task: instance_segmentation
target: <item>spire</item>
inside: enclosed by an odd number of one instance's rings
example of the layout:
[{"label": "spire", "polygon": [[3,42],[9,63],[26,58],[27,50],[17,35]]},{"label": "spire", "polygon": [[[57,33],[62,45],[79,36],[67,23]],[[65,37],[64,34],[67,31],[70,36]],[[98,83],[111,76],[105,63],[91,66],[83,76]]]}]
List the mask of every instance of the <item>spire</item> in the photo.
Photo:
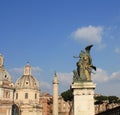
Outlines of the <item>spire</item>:
[{"label": "spire", "polygon": [[54,77],[57,77],[56,71],[55,70]]},{"label": "spire", "polygon": [[0,67],[4,66],[4,59],[1,53],[0,55]]},{"label": "spire", "polygon": [[27,62],[26,66],[24,68],[24,75],[31,75],[31,65],[30,67],[29,62]]},{"label": "spire", "polygon": [[53,84],[58,84],[58,77],[56,73],[56,70],[54,74]]}]

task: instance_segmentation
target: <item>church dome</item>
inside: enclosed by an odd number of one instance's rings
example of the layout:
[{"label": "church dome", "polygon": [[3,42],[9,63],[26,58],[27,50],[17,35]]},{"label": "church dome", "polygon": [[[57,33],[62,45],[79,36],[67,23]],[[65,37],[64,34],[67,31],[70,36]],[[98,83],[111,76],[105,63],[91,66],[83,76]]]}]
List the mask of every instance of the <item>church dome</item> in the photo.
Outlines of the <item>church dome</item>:
[{"label": "church dome", "polygon": [[4,67],[4,59],[2,55],[0,53],[0,81],[3,81],[12,82],[12,78],[8,72]]},{"label": "church dome", "polygon": [[24,68],[24,75],[17,80],[15,84],[15,87],[18,89],[37,89],[38,91],[39,87],[39,84],[37,80],[36,81],[35,76],[34,78],[31,74],[31,67],[28,63]]}]

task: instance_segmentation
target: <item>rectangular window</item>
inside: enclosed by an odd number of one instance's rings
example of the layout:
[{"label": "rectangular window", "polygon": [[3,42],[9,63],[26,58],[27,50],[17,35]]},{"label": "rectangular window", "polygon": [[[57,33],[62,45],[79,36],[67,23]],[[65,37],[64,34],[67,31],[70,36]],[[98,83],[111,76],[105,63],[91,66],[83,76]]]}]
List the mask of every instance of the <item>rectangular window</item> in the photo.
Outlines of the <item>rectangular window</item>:
[{"label": "rectangular window", "polygon": [[37,99],[37,93],[35,93],[35,99]]},{"label": "rectangular window", "polygon": [[4,94],[3,97],[6,98],[10,98],[10,91],[8,90],[4,90]]},{"label": "rectangular window", "polygon": [[28,99],[28,93],[25,93],[25,99]]},{"label": "rectangular window", "polygon": [[16,93],[16,99],[18,99],[18,93]]},{"label": "rectangular window", "polygon": [[37,99],[37,94],[35,92],[35,99]]}]

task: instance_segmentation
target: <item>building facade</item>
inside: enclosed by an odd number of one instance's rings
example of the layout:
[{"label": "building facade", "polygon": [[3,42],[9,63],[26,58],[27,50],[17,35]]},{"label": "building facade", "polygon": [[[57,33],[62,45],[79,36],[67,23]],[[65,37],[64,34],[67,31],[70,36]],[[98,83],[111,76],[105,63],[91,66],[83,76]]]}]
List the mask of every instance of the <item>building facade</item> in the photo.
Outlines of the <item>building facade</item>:
[{"label": "building facade", "polygon": [[70,101],[67,102],[65,101],[64,100],[61,95],[60,97],[59,95],[58,102],[59,105],[58,106],[59,115],[73,115],[73,111],[72,102]]},{"label": "building facade", "polygon": [[51,95],[45,92],[40,94],[40,100],[39,98],[41,105],[42,103],[42,115],[52,115],[52,109],[53,103],[53,99]]},{"label": "building facade", "polygon": [[22,76],[17,80],[15,84],[12,82],[12,78],[6,69],[5,70],[4,63],[4,59],[2,55],[0,53],[0,115],[42,115],[42,106],[39,100],[40,98],[40,89],[38,81],[32,75],[32,69],[30,65],[28,64],[24,67],[24,71],[23,76]]},{"label": "building facade", "polygon": [[13,100],[14,96],[13,98],[14,90],[14,86],[12,80],[12,78],[6,69],[5,70],[4,63],[4,59],[2,55],[0,53],[0,115],[11,115],[12,111]]},{"label": "building facade", "polygon": [[40,92],[39,88],[39,84],[37,80],[36,81],[35,77],[32,76],[31,71],[31,66],[28,64],[27,64],[24,69],[24,73],[23,76],[22,76],[16,81],[15,86],[14,98],[14,102],[16,105],[17,107],[18,105],[20,115],[42,115],[42,106],[39,102]]}]

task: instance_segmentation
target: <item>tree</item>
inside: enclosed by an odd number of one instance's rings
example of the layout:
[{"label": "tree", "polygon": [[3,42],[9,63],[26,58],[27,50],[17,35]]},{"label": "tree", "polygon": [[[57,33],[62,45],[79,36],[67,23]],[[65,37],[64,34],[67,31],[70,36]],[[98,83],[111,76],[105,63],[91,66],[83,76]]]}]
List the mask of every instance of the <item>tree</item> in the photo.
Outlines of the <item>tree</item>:
[{"label": "tree", "polygon": [[119,98],[115,96],[108,96],[109,104],[114,103],[118,103]]},{"label": "tree", "polygon": [[70,107],[69,114],[70,115],[71,115],[72,108],[72,104],[71,101],[73,100],[73,96],[72,91],[73,90],[69,89],[68,90],[62,93],[61,94],[61,95],[64,100],[64,101],[68,102]]},{"label": "tree", "polygon": [[113,109],[114,105],[115,104],[116,104],[120,103],[120,101],[118,97],[116,96],[108,96],[108,100],[109,104],[111,104]]},{"label": "tree", "polygon": [[[98,105],[98,110],[100,113],[100,105],[104,103],[106,100],[107,102],[107,96],[99,95],[101,96],[96,96],[95,99],[95,105]],[[107,109],[107,104],[106,107]]]},{"label": "tree", "polygon": [[106,105],[106,110],[107,110],[110,103],[112,106],[113,109],[114,104],[118,103],[119,104],[120,103],[120,99],[118,97],[114,96],[107,96],[99,95],[101,96],[96,96],[95,99],[95,105],[98,105],[99,106],[98,110],[99,109],[98,111],[100,111],[100,105],[104,103],[105,101]]},{"label": "tree", "polygon": [[95,104],[96,105],[101,104],[105,101],[107,100],[107,96],[100,95],[100,96],[95,97],[95,101],[96,99]]},{"label": "tree", "polygon": [[72,91],[73,90],[69,89],[68,90],[62,93],[61,94],[62,98],[63,96],[64,101],[68,102],[66,101],[72,101],[73,100],[73,96]]}]

